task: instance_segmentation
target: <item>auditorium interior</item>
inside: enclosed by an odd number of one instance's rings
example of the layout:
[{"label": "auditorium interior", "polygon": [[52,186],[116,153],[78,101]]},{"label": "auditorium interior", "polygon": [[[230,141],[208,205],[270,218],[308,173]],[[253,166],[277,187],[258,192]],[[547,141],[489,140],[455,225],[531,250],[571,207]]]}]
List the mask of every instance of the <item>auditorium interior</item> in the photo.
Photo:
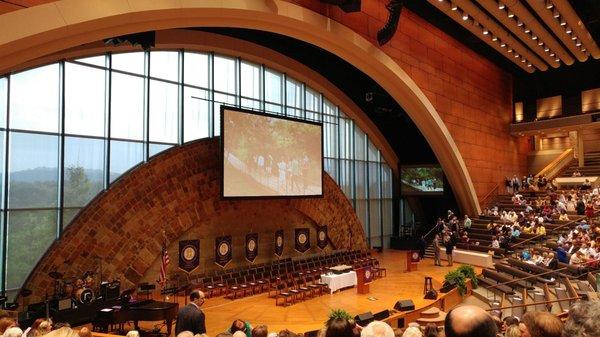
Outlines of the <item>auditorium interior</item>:
[{"label": "auditorium interior", "polygon": [[0,0],[0,334],[4,337],[218,337],[412,337],[416,336],[599,337],[600,281],[600,0]]}]

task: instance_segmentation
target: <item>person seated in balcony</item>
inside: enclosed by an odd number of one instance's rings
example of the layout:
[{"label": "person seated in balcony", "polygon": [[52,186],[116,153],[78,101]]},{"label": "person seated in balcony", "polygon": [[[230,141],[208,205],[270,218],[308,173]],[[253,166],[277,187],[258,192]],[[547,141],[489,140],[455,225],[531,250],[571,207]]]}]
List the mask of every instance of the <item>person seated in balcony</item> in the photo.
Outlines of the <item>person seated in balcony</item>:
[{"label": "person seated in balcony", "polygon": [[520,226],[517,224],[513,226],[511,236],[511,240],[512,242],[516,242],[518,238],[519,238],[521,233],[520,230]]},{"label": "person seated in balcony", "polygon": [[583,199],[580,198],[577,202],[576,205],[576,209],[577,215],[584,215],[585,213],[585,204],[583,200]]},{"label": "person seated in balcony", "polygon": [[583,254],[579,251],[578,251],[573,254],[572,254],[570,259],[569,264],[573,266],[580,266],[585,262]]},{"label": "person seated in balcony", "polygon": [[569,263],[569,259],[567,251],[564,245],[561,245],[559,244],[556,250],[556,256],[558,261],[564,263]]},{"label": "person seated in balcony", "polygon": [[551,253],[548,254],[548,260],[546,266],[550,269],[554,270],[558,269],[558,260],[555,255],[555,254],[551,252]]},{"label": "person seated in balcony", "polygon": [[527,249],[525,249],[521,254],[521,259],[525,262],[526,262],[530,261],[531,257],[531,254],[529,250]]},{"label": "person seated in balcony", "polygon": [[546,230],[542,222],[536,226],[535,234],[538,235],[546,236]]},{"label": "person seated in balcony", "polygon": [[527,234],[531,234],[532,232],[532,226],[530,222],[527,222],[523,228],[522,231],[522,233]]},{"label": "person seated in balcony", "polygon": [[464,218],[463,224],[463,228],[467,231],[471,229],[472,224],[472,220],[467,216],[469,215],[465,215]]},{"label": "person seated in balcony", "polygon": [[586,178],[584,182],[581,187],[581,190],[588,190],[592,188],[592,185],[590,181]]},{"label": "person seated in balcony", "polygon": [[574,169],[576,170],[572,173],[572,177],[581,177],[581,175],[582,175],[578,169]]},{"label": "person seated in balcony", "polygon": [[561,212],[559,217],[559,221],[568,221],[570,220],[568,215],[565,208],[565,211],[563,211]]},{"label": "person seated in balcony", "polygon": [[492,248],[500,248],[500,243],[498,239],[498,237],[494,236],[492,239],[492,245],[491,243]]}]

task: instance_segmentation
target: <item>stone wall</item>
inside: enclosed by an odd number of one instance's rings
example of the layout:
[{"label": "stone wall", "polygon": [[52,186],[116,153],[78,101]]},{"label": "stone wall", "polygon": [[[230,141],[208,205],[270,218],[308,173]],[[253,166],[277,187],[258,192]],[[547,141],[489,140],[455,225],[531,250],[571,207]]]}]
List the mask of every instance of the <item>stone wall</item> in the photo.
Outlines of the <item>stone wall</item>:
[{"label": "stone wall", "polygon": [[251,231],[259,233],[259,256],[255,263],[276,259],[273,249],[273,231],[284,228],[286,238],[284,257],[293,257],[301,254],[293,250],[293,234],[296,227],[312,227],[311,240],[313,249],[303,254],[322,251],[316,247],[316,225],[328,225],[330,244],[325,250],[349,248],[366,249],[363,229],[350,203],[336,183],[326,174],[324,181],[324,196],[320,198],[301,198],[246,200],[222,200],[220,194],[221,172],[219,139],[204,139],[168,150],[125,174],[106,191],[98,196],[76,217],[60,239],[54,243],[26,281],[24,287],[33,291],[33,295],[26,300],[31,303],[44,297],[47,289],[52,289],[52,279],[47,275],[51,271],[58,271],[68,277],[81,275],[88,270],[98,270],[101,260],[104,279],[120,278],[124,289],[145,280],[152,282],[157,279],[164,230],[170,245],[169,252],[171,260],[168,274],[177,275],[178,256],[177,251],[178,240],[194,238],[201,241],[201,267],[193,273],[199,273],[219,268],[214,263],[214,238],[224,234],[233,235],[233,261],[226,268],[247,264],[244,258],[244,236]]}]

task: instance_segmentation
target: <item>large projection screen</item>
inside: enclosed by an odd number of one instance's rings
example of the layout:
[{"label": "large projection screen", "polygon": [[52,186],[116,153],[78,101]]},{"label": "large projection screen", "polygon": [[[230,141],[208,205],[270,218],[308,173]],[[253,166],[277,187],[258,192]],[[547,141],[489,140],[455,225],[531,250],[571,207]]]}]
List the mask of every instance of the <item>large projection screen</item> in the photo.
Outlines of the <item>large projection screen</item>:
[{"label": "large projection screen", "polygon": [[222,194],[224,198],[295,197],[319,197],[323,195],[323,161],[322,124],[302,121],[235,108],[221,106],[222,163],[223,167]]}]

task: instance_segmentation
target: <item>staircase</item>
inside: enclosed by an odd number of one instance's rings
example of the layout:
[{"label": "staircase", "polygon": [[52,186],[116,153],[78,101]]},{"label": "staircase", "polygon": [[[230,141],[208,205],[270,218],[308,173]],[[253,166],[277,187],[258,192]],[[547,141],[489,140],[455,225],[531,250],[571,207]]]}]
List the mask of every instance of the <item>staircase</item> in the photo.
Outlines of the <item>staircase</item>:
[{"label": "staircase", "polygon": [[590,152],[585,154],[584,163],[584,167],[578,167],[577,161],[574,161],[570,166],[565,169],[561,175],[561,177],[571,177],[574,171],[578,169],[582,176],[600,176],[600,152]]}]

